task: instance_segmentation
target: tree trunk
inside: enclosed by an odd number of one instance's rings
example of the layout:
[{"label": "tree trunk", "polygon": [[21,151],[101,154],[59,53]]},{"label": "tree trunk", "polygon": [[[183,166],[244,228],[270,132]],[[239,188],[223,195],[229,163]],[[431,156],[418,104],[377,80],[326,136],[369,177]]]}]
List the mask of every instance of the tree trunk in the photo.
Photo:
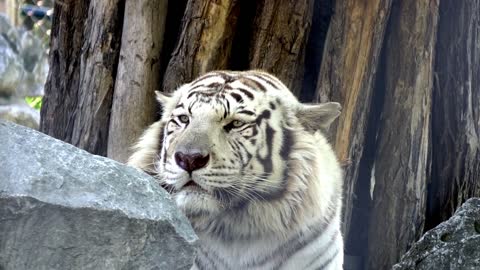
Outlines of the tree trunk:
[{"label": "tree trunk", "polygon": [[337,154],[340,160],[352,162],[345,169],[343,225],[343,232],[348,235],[350,231],[354,194],[356,187],[360,161],[363,151],[367,122],[371,99],[374,79],[387,21],[390,12],[391,0],[380,0],[364,1],[350,0],[348,1],[337,1],[328,33],[319,76],[316,98],[320,102],[333,101],[339,102],[343,105],[342,113],[339,118],[337,127],[332,126],[335,148]]},{"label": "tree trunk", "polygon": [[422,233],[425,219],[426,191],[427,178],[430,170],[429,158],[430,152],[430,116],[433,81],[434,50],[438,13],[438,1],[426,0],[399,0],[394,5],[389,25],[385,53],[385,97],[378,135],[377,148],[372,179],[373,189],[373,203],[370,216],[369,239],[367,269],[389,269]]},{"label": "tree trunk", "polygon": [[440,4],[440,17],[436,53],[436,61],[435,68],[436,76],[433,100],[432,126],[434,135],[432,145],[432,174],[429,189],[429,196],[427,218],[427,228],[431,228],[450,217],[459,206],[468,198],[480,195],[480,64],[480,2],[476,0],[457,1],[453,0],[442,0]]},{"label": "tree trunk", "polygon": [[215,1],[209,0],[207,1],[189,1],[187,5],[183,21],[182,30],[175,50],[172,55],[164,77],[163,88],[165,92],[172,92],[180,85],[187,82],[204,73],[216,69],[227,69],[240,7],[239,9],[239,0],[223,0]]},{"label": "tree trunk", "polygon": [[40,130],[45,133],[58,139],[71,143],[72,141],[74,113],[78,103],[77,95],[80,82],[79,78],[82,69],[79,57],[82,53],[84,34],[83,26],[87,20],[90,1],[88,0],[82,1],[68,0],[69,1],[55,2],[51,33],[51,39],[49,65],[50,67],[44,90],[45,94],[42,101]]},{"label": "tree trunk", "polygon": [[21,21],[19,17],[20,11],[19,13],[21,2],[23,1],[17,0],[7,0],[6,3],[7,11],[6,9],[7,17],[11,19],[10,20],[13,26],[19,26],[21,23]]},{"label": "tree trunk", "polygon": [[[52,50],[50,60],[51,69],[45,91],[46,97],[45,106],[42,110],[41,130],[48,134],[73,144],[92,153],[103,155],[107,155],[107,146],[108,130],[113,90],[118,60],[124,5],[122,0],[70,1],[56,2],[55,19],[60,19],[63,23],[54,23],[52,34]],[[65,25],[63,21],[69,22]]]},{"label": "tree trunk", "polygon": [[323,52],[325,47],[326,39],[332,16],[334,12],[334,0],[315,0],[313,9],[312,26],[308,38],[305,54],[304,75],[302,89],[301,93],[299,97],[302,102],[312,102],[315,98],[316,91],[319,77],[321,63],[322,63]]},{"label": "tree trunk", "polygon": [[119,63],[115,85],[110,122],[108,142],[108,157],[124,163],[131,153],[129,148],[139,137],[145,128],[155,120],[156,112],[156,101],[154,91],[161,89],[160,74],[160,62],[167,9],[167,0],[127,0],[126,3]]},{"label": "tree trunk", "polygon": [[312,21],[314,0],[301,0],[297,1],[283,0],[278,1],[274,0],[258,1],[253,27],[252,40],[250,47],[250,68],[266,70],[279,77],[289,88],[296,96],[299,96],[303,81],[305,50]]}]

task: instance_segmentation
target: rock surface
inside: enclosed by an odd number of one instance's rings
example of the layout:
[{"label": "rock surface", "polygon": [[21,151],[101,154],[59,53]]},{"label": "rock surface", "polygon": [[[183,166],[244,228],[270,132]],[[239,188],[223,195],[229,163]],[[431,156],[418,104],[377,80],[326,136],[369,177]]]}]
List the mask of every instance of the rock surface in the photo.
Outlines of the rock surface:
[{"label": "rock surface", "polygon": [[48,69],[47,44],[40,37],[21,27],[14,27],[6,16],[0,12],[0,96],[9,96],[22,97],[29,96],[43,96],[43,89],[48,73]]},{"label": "rock surface", "polygon": [[16,103],[12,103],[7,105],[2,105],[2,101],[0,99],[0,119],[6,120],[34,129],[39,129],[40,117],[39,112],[27,105],[24,101],[20,100]]},{"label": "rock surface", "polygon": [[92,155],[84,151],[30,129],[0,120],[0,270],[43,269],[188,269],[191,265],[197,238],[187,220],[174,205],[169,195],[155,183],[153,178],[132,168],[102,157]]},{"label": "rock surface", "polygon": [[0,32],[0,96],[13,96],[21,81],[23,76],[24,71],[22,66],[17,55],[10,46],[7,40],[1,35],[2,33]]},{"label": "rock surface", "polygon": [[480,198],[473,198],[466,201],[456,212],[450,219],[442,223],[435,228],[427,232],[402,258],[400,262],[393,267],[394,270],[416,269],[421,270],[433,269],[438,270],[460,270],[476,270],[480,269]]}]

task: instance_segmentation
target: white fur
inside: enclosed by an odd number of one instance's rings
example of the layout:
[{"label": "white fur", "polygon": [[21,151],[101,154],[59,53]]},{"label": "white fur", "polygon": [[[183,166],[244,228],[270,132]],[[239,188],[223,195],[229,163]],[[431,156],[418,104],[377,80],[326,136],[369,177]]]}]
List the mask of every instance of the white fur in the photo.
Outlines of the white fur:
[{"label": "white fur", "polygon": [[[230,206],[219,201],[211,194],[215,189],[228,187],[249,179],[236,177],[239,162],[230,164],[222,159],[231,159],[230,142],[240,135],[234,132],[226,134],[222,127],[232,120],[221,119],[211,103],[196,102],[188,126],[167,123],[178,114],[186,114],[185,109],[175,107],[179,104],[190,104],[191,100],[187,96],[192,85],[188,84],[181,87],[170,97],[160,95],[158,99],[163,103],[164,111],[162,119],[147,130],[136,146],[136,151],[129,160],[129,164],[151,173],[158,173],[163,182],[178,191],[173,195],[177,204],[189,217],[201,240],[199,255],[205,263],[214,258],[211,267],[234,269],[316,269],[331,260],[326,269],[342,269],[343,259],[343,243],[340,231],[340,222],[342,183],[342,174],[339,164],[331,147],[320,131],[325,128],[338,116],[340,107],[337,103],[318,105],[302,105],[281,82],[271,75],[260,71],[238,72],[223,72],[221,76],[211,76],[194,84],[225,84],[224,75],[251,79],[267,88],[267,92],[255,91],[255,99],[239,105],[230,100],[231,111],[240,106],[255,108],[257,113],[267,110],[272,102],[276,102],[278,108],[272,109],[268,124],[274,131],[272,149],[273,171],[262,181],[256,183],[256,188],[267,191],[280,185],[283,178],[283,169],[288,168],[287,186],[281,197],[267,200],[252,199],[242,210],[232,210]],[[186,145],[205,145],[211,156],[209,163],[206,167],[192,172],[191,177],[174,162],[173,153]],[[260,122],[257,147],[261,158],[267,156],[265,123]],[[283,150],[282,130],[289,131],[293,139],[288,160],[283,160],[279,154]],[[223,177],[207,176],[213,172],[227,173],[231,171],[213,169],[221,165],[229,165],[233,176]],[[250,161],[252,175],[262,168],[262,164],[254,158]],[[301,245],[303,239],[309,242],[290,255],[288,245]],[[182,189],[192,178],[198,186],[197,189]],[[232,81],[230,87],[248,87],[248,83],[244,84],[239,81]],[[244,142],[245,149],[250,149],[250,153],[256,153],[248,143]],[[162,137],[162,129],[171,132],[171,136]],[[272,259],[261,263],[257,261],[266,256]],[[248,136],[252,130],[248,130],[241,135]],[[317,235],[318,227],[326,227]],[[271,255],[273,250],[279,250],[279,254]],[[163,148],[159,149],[160,141],[163,141]],[[277,87],[272,87],[265,79]],[[324,252],[317,256],[324,247]],[[217,233],[220,227],[222,233]]]}]

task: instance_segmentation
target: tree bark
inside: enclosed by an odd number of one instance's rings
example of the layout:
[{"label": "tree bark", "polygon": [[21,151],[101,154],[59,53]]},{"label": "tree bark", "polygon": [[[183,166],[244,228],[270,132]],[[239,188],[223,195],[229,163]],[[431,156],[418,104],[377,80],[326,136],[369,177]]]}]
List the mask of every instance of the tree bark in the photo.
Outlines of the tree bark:
[{"label": "tree bark", "polygon": [[108,138],[108,131],[111,106],[119,54],[124,8],[124,0],[97,0],[91,2],[88,13],[89,15],[85,29],[84,51],[82,52],[81,61],[82,70],[80,76],[80,82],[77,99],[80,101],[76,109],[77,115],[74,116],[74,120],[72,143],[73,144],[92,153],[106,156],[107,152]]},{"label": "tree bark", "polygon": [[6,3],[7,11],[6,9],[7,17],[10,18],[12,25],[17,26],[19,26],[21,23],[19,16],[19,13],[21,2],[20,0],[7,0]]},{"label": "tree bark", "polygon": [[317,97],[315,97],[321,64],[326,41],[327,34],[333,13],[334,4],[334,0],[315,0],[314,3],[312,21],[312,26],[309,33],[305,53],[304,75],[301,93],[299,97],[302,102],[312,102]]},{"label": "tree bark", "polygon": [[429,159],[431,98],[433,85],[434,51],[438,14],[438,1],[426,0],[399,0],[394,5],[389,25],[385,53],[385,99],[378,132],[377,148],[372,178],[374,186],[370,219],[367,269],[389,269],[422,233],[425,219],[426,187],[430,169]]},{"label": "tree bark", "polygon": [[239,0],[223,0],[215,1],[209,0],[207,1],[189,1],[187,5],[183,21],[182,30],[178,41],[177,46],[172,55],[164,76],[163,89],[166,92],[173,92],[180,85],[187,82],[204,73],[216,69],[227,69],[236,26],[239,12]]},{"label": "tree bark", "polygon": [[[95,0],[91,1],[68,1],[56,2],[55,18],[62,20],[54,24],[52,39],[52,51],[50,59],[51,68],[46,88],[42,113],[41,131],[95,154],[107,155],[107,143],[110,112],[115,77],[118,60],[124,6],[122,0]],[[67,24],[62,22],[67,20]]]},{"label": "tree bark", "polygon": [[156,101],[154,91],[161,89],[160,74],[160,62],[167,9],[167,0],[126,0],[125,13],[119,63],[115,85],[110,122],[108,142],[108,157],[124,163],[131,153],[129,148],[139,137],[145,128],[155,120],[156,108]]},{"label": "tree bark", "polygon": [[296,96],[300,95],[303,80],[305,51],[312,21],[314,2],[313,0],[301,0],[297,1],[285,0],[266,0],[258,2],[253,26],[252,41],[250,45],[250,68],[265,70],[274,74],[282,80]]},{"label": "tree bark", "polygon": [[341,161],[352,161],[345,169],[343,225],[343,232],[348,235],[350,231],[354,194],[357,182],[360,161],[363,151],[365,136],[374,80],[378,61],[388,17],[390,12],[391,0],[380,0],[364,1],[351,0],[347,1],[337,1],[328,33],[317,86],[316,100],[321,102],[332,101],[340,102],[343,106],[342,113],[339,118],[338,125],[331,128],[337,155]]},{"label": "tree bark", "polygon": [[480,66],[480,2],[475,0],[456,1],[452,0],[442,0],[440,4],[440,17],[436,49],[435,80],[432,121],[433,132],[432,153],[432,171],[431,182],[429,186],[429,195],[427,217],[427,228],[431,228],[450,217],[459,206],[468,198],[480,195]]},{"label": "tree bark", "polygon": [[78,89],[80,84],[80,74],[82,69],[79,57],[82,53],[84,34],[83,26],[87,20],[90,0],[81,1],[69,0],[55,3],[52,24],[49,64],[50,68],[44,89],[45,93],[42,104],[40,130],[45,133],[58,139],[71,143],[73,131],[73,122],[75,111],[79,102],[77,98]]}]

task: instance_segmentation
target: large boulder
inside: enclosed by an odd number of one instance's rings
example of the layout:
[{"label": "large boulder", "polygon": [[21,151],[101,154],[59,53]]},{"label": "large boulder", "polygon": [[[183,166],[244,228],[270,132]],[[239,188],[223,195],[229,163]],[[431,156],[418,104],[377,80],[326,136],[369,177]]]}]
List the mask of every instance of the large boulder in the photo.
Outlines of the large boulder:
[{"label": "large boulder", "polygon": [[187,220],[175,206],[169,195],[148,175],[109,159],[92,155],[75,147],[30,129],[0,120],[0,270],[45,269],[188,269],[191,265],[197,238]]},{"label": "large boulder", "polygon": [[427,270],[435,269],[436,270],[468,270],[476,270],[480,269],[480,198],[473,198],[466,201],[449,220],[442,223],[435,228],[429,231],[416,243],[412,247],[402,258],[400,262],[393,267],[394,270],[404,270],[408,269]]}]

